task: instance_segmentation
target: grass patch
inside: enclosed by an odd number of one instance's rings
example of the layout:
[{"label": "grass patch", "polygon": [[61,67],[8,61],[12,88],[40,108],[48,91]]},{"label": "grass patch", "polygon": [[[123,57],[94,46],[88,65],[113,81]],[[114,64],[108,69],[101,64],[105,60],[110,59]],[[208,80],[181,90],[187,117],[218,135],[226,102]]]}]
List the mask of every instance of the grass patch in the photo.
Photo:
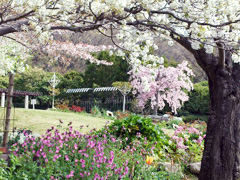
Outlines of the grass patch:
[{"label": "grass patch", "polygon": [[[73,129],[79,131],[81,125],[84,125],[84,128],[80,131],[84,133],[94,128],[98,129],[102,128],[109,119],[105,119],[98,117],[94,117],[87,115],[75,113],[67,112],[62,112],[47,110],[37,110],[18,108],[12,108],[12,113],[10,125],[10,130],[11,130],[15,127],[17,127],[17,129],[25,129],[32,130],[34,134],[35,133],[44,134],[47,128],[48,129],[52,127],[50,126],[56,126],[60,124],[59,122],[60,118],[64,123],[65,128],[69,122],[72,122]],[[3,122],[5,115],[5,111],[2,107],[0,110],[0,120],[1,118],[0,127],[2,131],[3,129]]]}]

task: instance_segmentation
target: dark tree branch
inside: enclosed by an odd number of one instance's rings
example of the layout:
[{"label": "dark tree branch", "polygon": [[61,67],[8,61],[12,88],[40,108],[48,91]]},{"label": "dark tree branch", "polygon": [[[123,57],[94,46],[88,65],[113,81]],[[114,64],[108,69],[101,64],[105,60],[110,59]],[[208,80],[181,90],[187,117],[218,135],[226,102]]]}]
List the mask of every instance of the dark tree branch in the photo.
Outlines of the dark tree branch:
[{"label": "dark tree branch", "polygon": [[5,20],[0,21],[0,25],[15,21],[18,21],[19,20],[27,17],[33,13],[35,12],[33,10],[27,13],[22,14],[18,16],[9,18]]},{"label": "dark tree branch", "polygon": [[54,30],[67,30],[75,32],[84,32],[86,31],[98,29],[100,27],[104,25],[105,24],[100,23],[99,24],[87,25],[89,26],[81,27],[65,26],[54,26],[49,29]]},{"label": "dark tree branch", "polygon": [[0,36],[6,35],[7,34],[16,32],[21,31],[21,27],[24,25],[28,26],[29,24],[29,20],[25,19],[26,20],[22,20],[17,22],[16,23],[3,26],[0,26]]},{"label": "dark tree branch", "polygon": [[113,35],[114,37],[113,33],[113,29],[111,24],[110,26],[111,34],[110,38],[111,36],[111,41],[112,41],[114,45],[123,50],[127,52],[130,52],[128,50],[124,48],[119,46],[114,40]]}]

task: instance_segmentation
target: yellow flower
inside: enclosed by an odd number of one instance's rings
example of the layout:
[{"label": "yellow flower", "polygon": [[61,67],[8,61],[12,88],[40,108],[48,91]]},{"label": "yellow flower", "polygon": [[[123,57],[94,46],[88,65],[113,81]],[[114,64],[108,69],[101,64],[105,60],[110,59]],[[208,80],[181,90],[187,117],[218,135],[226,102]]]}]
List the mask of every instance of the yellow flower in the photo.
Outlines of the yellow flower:
[{"label": "yellow flower", "polygon": [[146,159],[146,163],[150,165],[150,163],[151,165],[153,161],[153,157],[147,155]]}]

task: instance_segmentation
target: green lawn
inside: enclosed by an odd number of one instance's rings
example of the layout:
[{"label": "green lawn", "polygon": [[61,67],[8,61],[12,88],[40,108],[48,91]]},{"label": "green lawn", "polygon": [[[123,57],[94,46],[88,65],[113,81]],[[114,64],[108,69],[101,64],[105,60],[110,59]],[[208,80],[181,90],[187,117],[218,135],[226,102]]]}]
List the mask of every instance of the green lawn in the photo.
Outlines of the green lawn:
[{"label": "green lawn", "polygon": [[[15,120],[11,120],[10,128],[13,129],[13,127],[17,127],[19,129],[28,129],[33,131],[33,133],[37,133],[41,134],[43,133],[52,126],[56,126],[60,124],[59,122],[60,118],[64,123],[64,127],[68,127],[66,126],[70,122],[74,123],[72,125],[74,130],[80,130],[80,125],[84,125],[85,126],[81,131],[84,133],[94,128],[98,129],[104,126],[107,121],[110,121],[107,119],[105,119],[97,117],[93,117],[89,115],[80,114],[74,113],[61,112],[48,110],[36,110],[28,109],[28,110],[21,108],[13,108],[12,113],[12,118]],[[5,111],[3,108],[0,108],[0,127],[2,131],[3,129],[3,122]],[[88,128],[86,127],[88,124]]]}]

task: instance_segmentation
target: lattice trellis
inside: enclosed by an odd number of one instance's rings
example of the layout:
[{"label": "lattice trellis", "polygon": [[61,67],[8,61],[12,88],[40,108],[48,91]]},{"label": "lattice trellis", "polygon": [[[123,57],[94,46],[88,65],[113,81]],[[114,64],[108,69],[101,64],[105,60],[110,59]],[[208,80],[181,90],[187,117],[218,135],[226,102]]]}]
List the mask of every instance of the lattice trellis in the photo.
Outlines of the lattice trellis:
[{"label": "lattice trellis", "polygon": [[83,93],[91,91],[93,92],[97,92],[112,91],[118,91],[118,89],[114,87],[100,87],[98,88],[84,88],[70,89],[67,90],[66,93]]}]

